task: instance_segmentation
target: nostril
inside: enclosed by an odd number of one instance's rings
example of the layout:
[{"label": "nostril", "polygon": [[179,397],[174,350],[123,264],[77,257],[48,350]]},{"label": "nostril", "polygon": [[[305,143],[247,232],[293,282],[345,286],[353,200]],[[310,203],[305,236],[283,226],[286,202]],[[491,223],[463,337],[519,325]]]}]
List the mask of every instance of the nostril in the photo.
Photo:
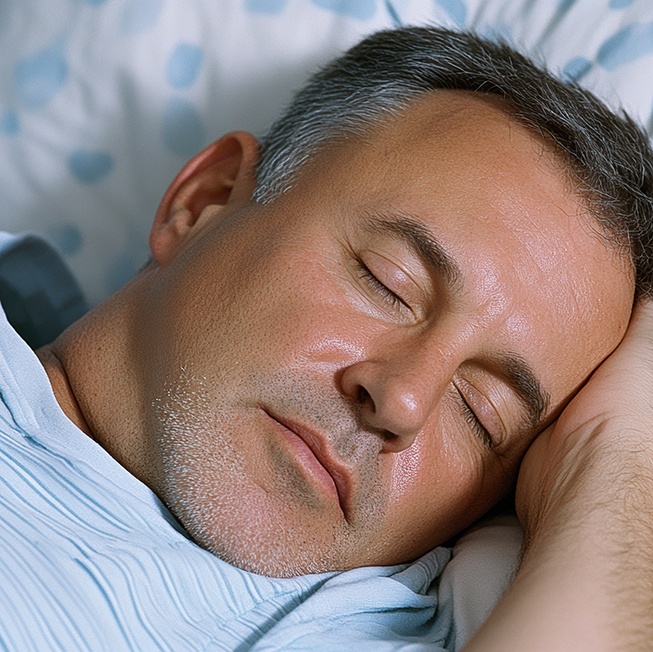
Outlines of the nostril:
[{"label": "nostril", "polygon": [[358,387],[358,391],[356,399],[358,404],[362,406],[367,404],[371,408],[374,413],[375,409],[375,406],[371,396],[367,390],[362,386]]},{"label": "nostril", "polygon": [[399,437],[398,435],[388,430],[382,430],[380,434],[384,441],[388,443],[392,443],[396,441]]},{"label": "nostril", "polygon": [[398,453],[410,447],[415,438],[406,437],[386,429],[378,431],[379,433],[381,444],[381,451],[388,453]]}]

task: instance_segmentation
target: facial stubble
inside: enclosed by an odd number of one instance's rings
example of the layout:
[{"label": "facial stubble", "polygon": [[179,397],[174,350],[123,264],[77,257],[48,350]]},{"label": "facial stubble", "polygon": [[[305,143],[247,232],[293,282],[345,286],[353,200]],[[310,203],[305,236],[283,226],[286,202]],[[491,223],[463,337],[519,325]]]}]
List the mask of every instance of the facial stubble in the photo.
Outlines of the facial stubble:
[{"label": "facial stubble", "polygon": [[[337,393],[331,394],[313,383],[283,373],[249,387],[208,380],[204,375],[191,373],[189,365],[183,365],[175,377],[166,381],[160,394],[153,399],[152,431],[159,461],[158,494],[197,543],[229,563],[252,572],[274,576],[290,576],[344,569],[373,562],[378,545],[373,535],[383,518],[386,500],[379,474],[379,454],[382,443],[378,436],[360,429],[354,407],[348,405]],[[334,518],[334,510],[325,508],[324,498],[297,465],[279,440],[269,433],[260,431],[262,404],[272,405],[279,414],[288,414],[328,434],[332,448],[349,465],[356,469],[356,488],[350,516]]]}]

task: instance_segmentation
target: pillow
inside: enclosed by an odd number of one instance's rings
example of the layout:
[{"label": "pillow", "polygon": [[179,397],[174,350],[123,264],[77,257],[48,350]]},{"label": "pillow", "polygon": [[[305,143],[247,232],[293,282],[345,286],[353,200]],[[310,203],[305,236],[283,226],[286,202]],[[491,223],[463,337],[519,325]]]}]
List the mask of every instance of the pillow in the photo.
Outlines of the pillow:
[{"label": "pillow", "polygon": [[439,612],[447,622],[452,622],[451,640],[453,649],[459,650],[468,642],[483,623],[513,580],[519,565],[523,538],[522,531],[514,511],[509,511],[484,519],[470,528],[457,539],[453,548],[453,555],[432,590],[437,591]]},{"label": "pillow", "polygon": [[0,231],[0,303],[8,321],[28,345],[34,349],[49,343],[59,335],[63,330],[86,312],[87,307],[75,280],[55,250],[39,237],[31,234],[11,235]]},{"label": "pillow", "polygon": [[653,128],[653,4],[646,0],[562,0],[546,2],[523,0],[178,0],[4,0],[0,5],[0,201],[0,231],[35,231],[48,238],[66,259],[91,303],[99,302],[130,278],[147,259],[147,233],[161,195],[185,160],[226,131],[242,127],[260,136],[310,72],[368,33],[401,24],[428,23],[473,28],[489,36],[500,35],[553,68],[591,88],[617,107],[621,102],[639,121]]}]

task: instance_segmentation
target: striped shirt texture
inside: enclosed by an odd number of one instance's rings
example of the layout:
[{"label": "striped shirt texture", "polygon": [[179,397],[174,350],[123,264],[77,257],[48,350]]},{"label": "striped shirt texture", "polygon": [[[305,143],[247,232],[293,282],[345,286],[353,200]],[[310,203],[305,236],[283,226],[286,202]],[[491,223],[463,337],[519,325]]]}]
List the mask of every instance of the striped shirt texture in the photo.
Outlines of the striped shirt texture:
[{"label": "striped shirt texture", "polygon": [[450,610],[438,608],[436,579],[450,556],[446,548],[438,548],[411,565],[376,567],[286,579],[267,578],[237,569],[202,549],[189,538],[159,499],[65,417],[54,397],[47,376],[35,355],[14,331],[0,309],[0,650],[26,651],[213,650],[406,650],[410,651],[446,649],[453,635]]}]

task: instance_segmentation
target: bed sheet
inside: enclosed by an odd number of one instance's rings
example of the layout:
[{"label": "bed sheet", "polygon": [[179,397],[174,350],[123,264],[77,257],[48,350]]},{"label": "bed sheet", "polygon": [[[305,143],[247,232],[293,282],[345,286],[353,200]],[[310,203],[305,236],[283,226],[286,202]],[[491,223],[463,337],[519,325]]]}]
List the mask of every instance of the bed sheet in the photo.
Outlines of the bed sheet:
[{"label": "bed sheet", "polygon": [[[320,639],[323,649],[348,649],[348,643],[355,638],[362,650],[363,640],[372,650],[423,649],[437,641],[452,652],[465,644],[484,620],[509,583],[515,570],[521,544],[521,530],[513,513],[502,513],[475,526],[458,538],[452,550],[437,548],[417,563],[395,569],[393,577],[408,587],[408,592],[395,584],[381,581],[381,588],[387,585],[390,589],[380,594],[375,578],[383,576],[385,571],[371,569],[349,572],[313,596],[313,590],[306,591],[291,615],[286,616],[262,639],[256,649],[305,649],[312,646],[307,641]],[[55,250],[35,234],[12,235],[0,231],[0,303],[9,321],[23,339],[34,348],[73,320],[86,309],[78,285]],[[94,470],[108,457],[103,453],[94,462]],[[401,616],[410,605],[413,615],[406,620]],[[47,418],[51,424],[61,419],[60,415],[55,419]],[[61,531],[62,538],[71,534]]]},{"label": "bed sheet", "polygon": [[[488,36],[506,39],[553,70],[595,91],[614,107],[622,106],[653,133],[653,3],[646,0],[300,0],[4,0],[0,5],[0,195],[0,230],[15,232],[34,231],[48,238],[68,263],[91,304],[99,302],[131,277],[147,258],[147,235],[151,219],[164,189],[187,158],[227,130],[243,128],[260,135],[311,71],[368,33],[395,25],[432,23],[459,28],[472,28]],[[440,608],[451,612],[460,644],[468,638],[508,582],[518,554],[520,533],[514,519],[477,530],[460,539],[440,582]]]},{"label": "bed sheet", "polygon": [[0,229],[12,232],[33,230],[49,238],[70,265],[91,304],[97,303],[129,279],[147,259],[147,232],[158,201],[168,183],[187,158],[226,131],[241,127],[260,135],[310,71],[372,31],[397,25],[431,23],[476,29],[485,35],[507,39],[550,67],[596,91],[614,106],[622,104],[642,123],[653,129],[653,3],[645,0],[311,0],[6,0],[0,4],[0,195],[1,204]]}]

